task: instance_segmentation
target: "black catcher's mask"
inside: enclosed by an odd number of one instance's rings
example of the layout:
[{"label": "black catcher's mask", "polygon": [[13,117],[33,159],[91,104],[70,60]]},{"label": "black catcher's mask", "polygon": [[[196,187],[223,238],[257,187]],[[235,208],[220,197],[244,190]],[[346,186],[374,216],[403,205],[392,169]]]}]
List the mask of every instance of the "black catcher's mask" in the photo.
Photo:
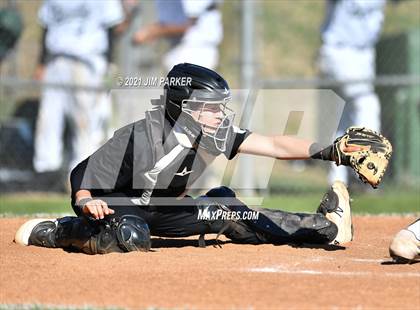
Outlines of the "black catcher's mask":
[{"label": "black catcher's mask", "polygon": [[167,76],[167,82],[164,87],[165,91],[165,110],[167,119],[189,136],[190,140],[199,142],[199,147],[205,148],[211,154],[218,155],[226,150],[226,143],[232,127],[235,114],[227,105],[231,99],[231,95],[229,87],[226,81],[216,72],[201,66],[187,63],[184,63],[174,66]]}]

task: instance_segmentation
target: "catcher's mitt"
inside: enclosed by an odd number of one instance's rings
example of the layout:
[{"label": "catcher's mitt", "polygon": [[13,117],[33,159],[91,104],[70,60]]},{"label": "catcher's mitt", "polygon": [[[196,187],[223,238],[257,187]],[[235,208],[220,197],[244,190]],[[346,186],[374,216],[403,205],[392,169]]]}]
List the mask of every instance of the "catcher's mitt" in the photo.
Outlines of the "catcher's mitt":
[{"label": "catcher's mitt", "polygon": [[[349,127],[345,134],[334,141],[334,152],[333,157],[337,165],[345,165],[353,168],[363,182],[368,183],[375,189],[381,181],[387,167],[392,154],[392,146],[388,139],[379,134],[374,131],[361,127]],[[350,151],[348,150],[355,147],[362,150]]]}]

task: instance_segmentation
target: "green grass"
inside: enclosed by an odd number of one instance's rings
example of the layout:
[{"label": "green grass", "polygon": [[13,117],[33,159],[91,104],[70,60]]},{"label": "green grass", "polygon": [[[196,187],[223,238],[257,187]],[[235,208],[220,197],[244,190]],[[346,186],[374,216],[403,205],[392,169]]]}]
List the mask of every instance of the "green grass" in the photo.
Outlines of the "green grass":
[{"label": "green grass", "polygon": [[42,213],[43,214],[52,214],[73,213],[72,209],[70,205],[70,198],[66,195],[39,195],[20,193],[22,194],[4,195],[0,196],[0,214],[21,215]]},{"label": "green grass", "polygon": [[[411,213],[420,212],[420,203],[419,194],[412,192],[397,194],[399,193],[368,194],[359,194],[352,197],[352,209],[354,213],[369,214],[394,213]],[[264,203],[264,207],[281,209],[286,211],[307,212],[313,212],[319,204],[322,195],[314,194],[310,194],[308,195],[298,195],[272,196],[265,199]]]},{"label": "green grass", "polygon": [[[361,194],[357,194],[353,196],[352,206],[354,213],[365,214],[396,213],[420,213],[420,194],[413,191],[380,191],[377,193]],[[24,194],[18,195],[0,195],[0,215],[7,216],[16,216],[36,214],[49,214],[54,215],[66,213],[73,213],[70,204],[69,198],[65,195],[43,195]],[[262,206],[268,208],[281,209],[286,211],[305,212],[312,212],[318,207],[323,192],[317,193],[312,192],[308,194],[297,193],[280,195],[272,195],[265,198]]]}]

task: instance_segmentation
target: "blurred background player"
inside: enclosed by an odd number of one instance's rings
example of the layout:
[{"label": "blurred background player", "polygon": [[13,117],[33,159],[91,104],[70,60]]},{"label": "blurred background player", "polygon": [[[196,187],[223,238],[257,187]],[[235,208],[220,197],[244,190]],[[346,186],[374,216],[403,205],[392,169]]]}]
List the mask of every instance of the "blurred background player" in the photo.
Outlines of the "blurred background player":
[{"label": "blurred background player", "polygon": [[18,11],[12,8],[2,8],[0,11],[0,68],[2,61],[13,48],[18,40],[22,32],[23,26],[22,19]]},{"label": "blurred background player", "polygon": [[173,66],[179,63],[187,62],[203,66],[212,69],[217,67],[219,60],[219,56],[218,47],[222,40],[223,34],[223,30],[221,13],[218,9],[218,1],[214,0],[203,0],[199,1],[191,0],[174,0],[170,1],[160,0],[155,0],[155,3],[158,22],[153,24],[148,25],[138,30],[133,37],[134,44],[141,44],[148,43],[161,38],[165,38],[170,44],[170,51],[165,54],[162,60],[165,71],[169,71]]},{"label": "blurred background player", "polygon": [[[319,54],[319,64],[321,73],[327,77],[338,81],[357,80],[367,80],[375,78],[375,45],[379,37],[384,18],[384,11],[386,0],[327,0],[325,19],[321,29],[322,44]],[[334,90],[346,101],[337,135],[342,135],[345,128],[352,126],[364,126],[380,132],[380,115],[381,109],[379,100],[374,91],[374,87],[370,82],[365,83],[348,83]],[[333,164],[328,177],[331,184],[334,180],[340,180],[346,184],[349,183],[348,176],[348,169],[344,167],[338,167]]]},{"label": "blurred background player", "polygon": [[406,228],[401,230],[396,234],[391,243],[389,249],[390,255],[396,262],[401,263],[407,263],[412,261],[416,259],[420,259],[420,218]]},{"label": "blurred background player", "polygon": [[[42,43],[42,51],[34,77],[47,83],[55,83],[94,87],[101,87],[107,70],[111,47],[111,42],[114,28],[123,22],[124,16],[121,4],[119,0],[93,1],[85,1],[81,0],[69,1],[49,0],[44,2],[39,11],[39,19],[43,28]],[[105,92],[76,90],[67,88],[43,87],[35,141],[35,152],[33,162],[35,171],[39,173],[46,173],[61,170],[63,162],[63,134],[66,118],[69,120],[73,134],[72,139],[72,149],[73,153],[70,159],[70,169],[81,160],[88,156],[99,147],[106,137],[106,125],[110,115],[111,103]]]}]

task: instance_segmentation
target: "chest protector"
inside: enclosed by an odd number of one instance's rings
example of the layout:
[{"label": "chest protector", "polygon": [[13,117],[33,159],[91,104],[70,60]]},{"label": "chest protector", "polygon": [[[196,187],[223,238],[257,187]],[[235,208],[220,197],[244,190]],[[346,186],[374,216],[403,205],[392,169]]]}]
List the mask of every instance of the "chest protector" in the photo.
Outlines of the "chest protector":
[{"label": "chest protector", "polygon": [[139,177],[143,180],[143,191],[140,198],[131,200],[136,204],[141,205],[154,205],[152,197],[180,197],[186,190],[203,172],[208,164],[208,159],[204,159],[191,144],[186,135],[176,131],[164,117],[164,113],[160,108],[146,112],[145,124],[147,137],[151,146],[152,166]]}]

